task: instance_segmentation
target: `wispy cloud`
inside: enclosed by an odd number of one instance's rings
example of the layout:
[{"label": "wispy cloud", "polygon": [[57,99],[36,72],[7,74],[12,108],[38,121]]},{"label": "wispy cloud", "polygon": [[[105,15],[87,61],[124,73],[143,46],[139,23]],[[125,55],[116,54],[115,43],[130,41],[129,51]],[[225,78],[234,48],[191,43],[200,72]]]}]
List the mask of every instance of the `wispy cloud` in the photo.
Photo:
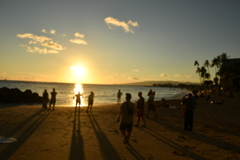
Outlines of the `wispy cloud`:
[{"label": "wispy cloud", "polygon": [[174,77],[183,77],[181,75],[177,74],[175,74]]},{"label": "wispy cloud", "polygon": [[[19,45],[26,49],[27,52],[35,53],[34,52],[45,54],[50,53],[55,53],[53,54],[59,53],[59,51],[64,49],[63,46],[55,42],[53,42],[52,38],[51,38],[44,36],[38,36],[30,33],[27,33],[23,34],[17,34],[17,37],[22,38],[27,38],[32,39],[28,42],[31,46],[25,45]],[[33,46],[31,45],[35,45]]]},{"label": "wispy cloud", "polygon": [[88,45],[87,44],[87,42],[81,39],[70,39],[69,41],[73,43],[80,44]]},{"label": "wispy cloud", "polygon": [[116,77],[125,77],[127,75],[123,74],[115,74]]},{"label": "wispy cloud", "polygon": [[159,75],[162,77],[168,77],[168,75],[164,73]]},{"label": "wispy cloud", "polygon": [[42,43],[42,46],[48,47],[53,49],[62,50],[63,50],[63,47],[59,44],[52,42],[54,41],[50,41],[48,42]]},{"label": "wispy cloud", "polygon": [[52,40],[52,38],[49,38],[44,36],[40,36],[34,35],[30,33],[26,33],[24,34],[17,34],[17,37],[22,38],[30,38],[35,40],[39,42],[42,42]]},{"label": "wispy cloud", "polygon": [[185,75],[185,77],[190,78],[194,77],[192,76],[194,75]]},{"label": "wispy cloud", "polygon": [[138,24],[138,22],[132,22],[130,19],[128,22],[122,21],[120,21],[112,17],[108,17],[104,19],[104,20],[110,29],[112,29],[111,26],[112,26],[122,27],[123,28],[125,32],[129,32],[134,33],[133,29],[132,31],[130,27],[133,26],[131,27],[136,27],[140,26]]},{"label": "wispy cloud", "polygon": [[44,33],[46,33],[48,32],[44,29],[42,29],[43,34]]},{"label": "wispy cloud", "polygon": [[55,34],[56,32],[56,30],[52,29],[50,31],[51,34]]},{"label": "wispy cloud", "polygon": [[53,50],[49,50],[46,48],[40,49],[42,48],[36,47],[27,47],[27,51],[32,53],[37,52],[42,54],[46,54],[50,53],[54,54],[59,53],[59,51]]},{"label": "wispy cloud", "polygon": [[77,33],[74,34],[76,38],[77,37],[84,38],[85,35],[81,34],[77,32]]},{"label": "wispy cloud", "polygon": [[140,70],[136,69],[131,70],[134,72],[138,72]]}]

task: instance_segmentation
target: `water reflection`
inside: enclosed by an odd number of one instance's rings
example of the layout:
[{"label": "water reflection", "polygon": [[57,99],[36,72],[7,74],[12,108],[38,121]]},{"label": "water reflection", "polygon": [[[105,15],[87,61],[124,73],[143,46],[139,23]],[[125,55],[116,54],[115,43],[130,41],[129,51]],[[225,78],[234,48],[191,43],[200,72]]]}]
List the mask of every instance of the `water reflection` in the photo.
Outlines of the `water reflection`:
[{"label": "water reflection", "polygon": [[[78,95],[78,92],[81,92],[79,93],[83,95],[84,92],[82,84],[78,83],[76,83],[73,90],[74,90],[74,97],[77,93]],[[86,104],[84,102],[84,96],[79,97],[81,98],[81,106],[86,106]],[[75,107],[76,103],[76,98],[75,96],[72,102],[72,103]]]}]

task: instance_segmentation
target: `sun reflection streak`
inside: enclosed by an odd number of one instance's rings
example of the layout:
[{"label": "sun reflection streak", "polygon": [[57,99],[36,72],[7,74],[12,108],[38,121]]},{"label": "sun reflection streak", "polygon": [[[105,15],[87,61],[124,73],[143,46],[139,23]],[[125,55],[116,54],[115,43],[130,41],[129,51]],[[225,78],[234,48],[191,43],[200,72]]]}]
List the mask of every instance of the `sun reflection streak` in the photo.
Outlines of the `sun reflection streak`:
[{"label": "sun reflection streak", "polygon": [[[82,84],[78,83],[76,83],[74,89],[73,89],[75,94],[78,94],[79,91],[81,95],[82,94],[81,98],[80,96],[81,100],[81,105],[79,106],[86,106],[86,104],[84,102],[84,98],[83,94],[84,90],[83,89]],[[73,102],[74,107],[76,104],[76,97],[74,97]]]}]

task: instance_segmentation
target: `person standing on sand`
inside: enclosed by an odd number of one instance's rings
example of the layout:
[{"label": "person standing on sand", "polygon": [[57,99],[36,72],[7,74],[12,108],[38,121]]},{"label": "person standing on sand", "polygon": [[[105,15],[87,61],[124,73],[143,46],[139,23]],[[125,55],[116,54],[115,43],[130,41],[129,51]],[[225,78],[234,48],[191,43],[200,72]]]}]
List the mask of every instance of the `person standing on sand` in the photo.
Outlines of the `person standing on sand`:
[{"label": "person standing on sand", "polygon": [[120,111],[119,115],[117,119],[117,122],[119,122],[122,115],[121,123],[120,124],[120,128],[119,128],[124,138],[124,144],[130,143],[129,142],[129,140],[131,135],[133,123],[133,116],[135,108],[133,103],[129,100],[131,100],[131,94],[127,93],[126,94],[126,102],[122,103],[121,108],[120,106]]},{"label": "person standing on sand", "polygon": [[137,102],[137,115],[138,119],[137,120],[137,124],[134,126],[138,127],[139,125],[140,119],[142,118],[144,125],[141,126],[146,127],[146,125],[144,115],[144,103],[145,101],[143,97],[142,96],[142,92],[140,92],[138,93],[139,99]]},{"label": "person standing on sand", "polygon": [[[88,107],[86,112],[88,112],[89,107],[91,111],[92,109],[94,98],[94,93],[91,91],[90,95],[88,97]],[[90,106],[91,106],[91,107],[90,108]]]},{"label": "person standing on sand", "polygon": [[189,93],[187,98],[185,98],[185,100],[184,104],[186,105],[186,109],[184,121],[184,130],[187,131],[192,131],[193,127],[193,115],[194,117],[193,110],[195,109],[196,101],[192,94],[190,93]]},{"label": "person standing on sand", "polygon": [[148,115],[149,111],[153,110],[156,118],[157,118],[156,110],[154,104],[153,105],[155,92],[152,92],[152,93],[149,97],[147,104],[148,104],[148,110],[146,116],[148,119]]},{"label": "person standing on sand", "polygon": [[76,108],[78,103],[80,108],[81,103],[81,99],[80,96],[82,96],[79,91],[78,94],[76,94],[73,98],[77,97],[76,98]]},{"label": "person standing on sand", "polygon": [[148,96],[150,97],[152,94],[152,90],[151,88],[147,95]]},{"label": "person standing on sand", "polygon": [[122,94],[120,90],[118,90],[117,97],[117,103],[121,103],[121,98]]},{"label": "person standing on sand", "polygon": [[51,93],[51,97],[49,107],[49,111],[51,108],[52,103],[53,105],[53,109],[51,110],[54,110],[56,101],[56,98],[57,92],[55,92],[55,88],[53,88],[53,91]]},{"label": "person standing on sand", "polygon": [[43,93],[42,100],[42,109],[47,109],[47,104],[49,100],[49,95],[46,89],[45,89]]}]

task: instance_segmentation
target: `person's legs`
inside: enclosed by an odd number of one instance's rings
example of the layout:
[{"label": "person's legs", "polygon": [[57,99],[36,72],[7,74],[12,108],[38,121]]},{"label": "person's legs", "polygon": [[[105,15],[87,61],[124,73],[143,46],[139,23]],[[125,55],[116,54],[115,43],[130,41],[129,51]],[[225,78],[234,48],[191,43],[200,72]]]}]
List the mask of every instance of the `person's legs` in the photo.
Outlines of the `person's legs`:
[{"label": "person's legs", "polygon": [[51,108],[52,100],[51,102],[50,100],[49,107],[49,111]]},{"label": "person's legs", "polygon": [[142,119],[145,127],[146,125],[145,119],[143,116],[141,117]]},{"label": "person's legs", "polygon": [[189,122],[189,110],[186,110],[186,112],[184,120],[184,130],[188,130]]},{"label": "person's legs", "polygon": [[55,102],[53,102],[53,111],[55,108]]},{"label": "person's legs", "polygon": [[190,110],[189,117],[189,131],[192,131],[193,125],[193,110]]}]

